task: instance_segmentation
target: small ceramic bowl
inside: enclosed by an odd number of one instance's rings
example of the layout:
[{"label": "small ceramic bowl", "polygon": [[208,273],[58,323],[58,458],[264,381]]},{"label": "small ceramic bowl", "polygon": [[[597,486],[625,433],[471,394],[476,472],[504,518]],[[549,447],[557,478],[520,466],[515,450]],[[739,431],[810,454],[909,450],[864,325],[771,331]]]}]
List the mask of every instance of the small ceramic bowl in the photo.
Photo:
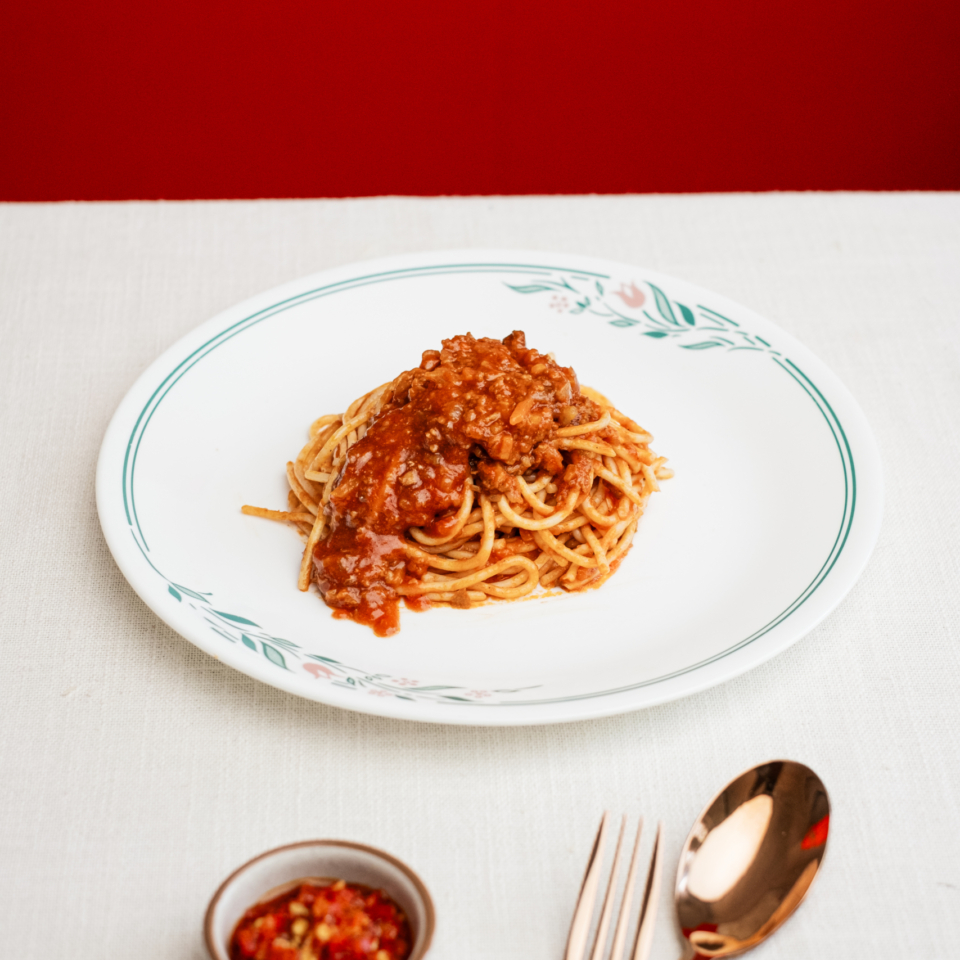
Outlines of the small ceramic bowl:
[{"label": "small ceramic bowl", "polygon": [[286,845],[263,853],[238,868],[222,883],[209,904],[204,921],[204,933],[207,949],[212,960],[229,960],[228,942],[237,923],[247,909],[256,903],[279,896],[301,879],[342,880],[383,890],[399,905],[409,920],[413,942],[409,960],[421,960],[429,949],[435,925],[435,912],[430,894],[417,874],[396,858],[376,848],[348,841],[330,840],[313,840]]}]

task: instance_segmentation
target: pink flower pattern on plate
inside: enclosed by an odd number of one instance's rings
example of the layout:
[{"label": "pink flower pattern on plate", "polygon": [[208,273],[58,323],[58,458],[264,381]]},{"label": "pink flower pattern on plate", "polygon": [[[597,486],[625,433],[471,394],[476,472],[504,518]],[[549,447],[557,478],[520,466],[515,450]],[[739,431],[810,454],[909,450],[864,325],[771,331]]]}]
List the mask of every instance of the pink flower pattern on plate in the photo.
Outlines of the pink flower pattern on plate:
[{"label": "pink flower pattern on plate", "polygon": [[303,669],[307,672],[311,674],[317,679],[323,678],[332,679],[337,674],[329,668],[318,663],[308,663],[303,665]]},{"label": "pink flower pattern on plate", "polygon": [[627,306],[634,308],[638,308],[642,306],[645,301],[645,297],[643,293],[637,286],[635,282],[631,281],[629,288],[622,282],[619,290],[613,291]]}]

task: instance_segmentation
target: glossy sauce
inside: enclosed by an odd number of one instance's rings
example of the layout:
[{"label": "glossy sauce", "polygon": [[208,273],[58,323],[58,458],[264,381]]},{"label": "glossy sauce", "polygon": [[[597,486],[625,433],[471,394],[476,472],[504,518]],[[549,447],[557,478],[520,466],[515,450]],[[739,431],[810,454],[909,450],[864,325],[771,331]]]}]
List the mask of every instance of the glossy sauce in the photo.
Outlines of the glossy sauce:
[{"label": "glossy sauce", "polygon": [[586,478],[578,451],[561,451],[551,444],[558,428],[598,420],[601,408],[581,394],[575,373],[546,356],[526,347],[523,333],[517,330],[501,342],[468,334],[442,341],[442,350],[425,350],[420,367],[402,373],[388,390],[389,396],[365,436],[349,449],[343,469],[327,508],[332,533],[314,549],[314,578],[325,600],[340,615],[372,627],[378,636],[389,636],[399,629],[399,597],[394,588],[424,573],[403,554],[403,533],[410,527],[424,527],[430,536],[442,535],[444,522],[461,505],[465,481],[472,477],[480,490],[521,502],[514,478],[537,468],[557,476],[561,497],[564,486],[583,484]]},{"label": "glossy sauce", "polygon": [[249,908],[237,925],[230,940],[229,953],[231,960],[405,960],[410,953],[412,941],[409,923],[399,907],[383,892],[339,881],[328,886],[304,881],[283,895]]}]

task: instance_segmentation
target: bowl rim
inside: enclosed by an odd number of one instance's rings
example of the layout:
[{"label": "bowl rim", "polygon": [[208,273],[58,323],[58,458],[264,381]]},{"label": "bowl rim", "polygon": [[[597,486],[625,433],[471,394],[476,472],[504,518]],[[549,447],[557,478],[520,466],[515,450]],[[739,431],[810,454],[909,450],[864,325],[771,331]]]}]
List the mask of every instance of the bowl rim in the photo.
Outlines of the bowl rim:
[{"label": "bowl rim", "polygon": [[374,855],[399,869],[412,883],[423,903],[425,918],[420,943],[415,945],[407,960],[421,960],[426,954],[431,944],[435,926],[435,907],[431,896],[425,884],[416,872],[400,859],[376,847],[348,840],[328,839],[316,839],[293,842],[269,849],[246,861],[230,873],[219,886],[209,902],[203,921],[204,942],[208,953],[212,960],[220,960],[228,955],[215,945],[213,934],[213,916],[222,896],[226,890],[238,876],[256,863],[284,851],[303,847],[320,846],[345,847]]}]

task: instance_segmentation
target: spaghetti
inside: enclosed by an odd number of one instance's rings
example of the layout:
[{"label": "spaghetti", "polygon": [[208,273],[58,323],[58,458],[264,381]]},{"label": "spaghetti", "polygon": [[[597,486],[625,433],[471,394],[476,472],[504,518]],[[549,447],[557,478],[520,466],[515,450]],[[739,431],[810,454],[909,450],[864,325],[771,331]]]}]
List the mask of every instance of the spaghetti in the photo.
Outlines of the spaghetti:
[{"label": "spaghetti", "polygon": [[526,346],[523,332],[516,331],[501,342],[468,334],[443,341],[443,350],[425,350],[420,366],[356,399],[343,414],[324,415],[311,424],[309,441],[287,468],[288,508],[285,512],[244,505],[243,513],[294,524],[306,542],[297,586],[305,592],[313,581],[335,614],[371,626],[380,637],[399,630],[399,600],[418,610],[437,604],[468,608],[492,599],[518,599],[541,587],[576,591],[601,585],[617,568],[628,550],[648,499],[673,472],[648,446],[653,437],[593,390],[580,387],[573,370]]}]

